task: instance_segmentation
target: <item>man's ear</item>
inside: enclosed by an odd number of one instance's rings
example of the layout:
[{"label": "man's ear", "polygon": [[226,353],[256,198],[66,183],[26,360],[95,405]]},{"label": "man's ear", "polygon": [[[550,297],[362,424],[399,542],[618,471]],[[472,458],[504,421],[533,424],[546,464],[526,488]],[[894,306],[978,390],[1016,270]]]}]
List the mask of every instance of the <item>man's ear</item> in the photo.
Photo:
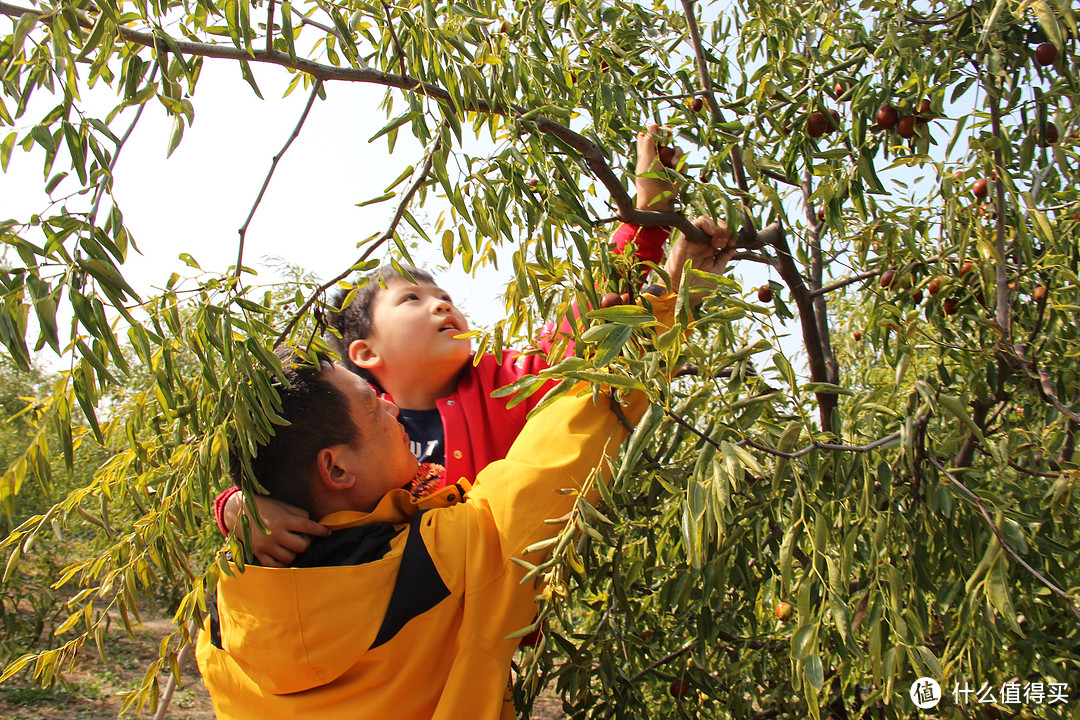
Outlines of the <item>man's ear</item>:
[{"label": "man's ear", "polygon": [[357,479],[356,473],[344,465],[344,459],[339,451],[342,446],[333,446],[335,447],[324,448],[318,452],[316,459],[316,465],[320,484],[327,490],[334,491],[340,491],[349,489],[356,483]]},{"label": "man's ear", "polygon": [[351,342],[348,348],[349,359],[357,366],[369,370],[382,365],[383,361],[380,354],[371,342],[366,339],[359,339]]}]

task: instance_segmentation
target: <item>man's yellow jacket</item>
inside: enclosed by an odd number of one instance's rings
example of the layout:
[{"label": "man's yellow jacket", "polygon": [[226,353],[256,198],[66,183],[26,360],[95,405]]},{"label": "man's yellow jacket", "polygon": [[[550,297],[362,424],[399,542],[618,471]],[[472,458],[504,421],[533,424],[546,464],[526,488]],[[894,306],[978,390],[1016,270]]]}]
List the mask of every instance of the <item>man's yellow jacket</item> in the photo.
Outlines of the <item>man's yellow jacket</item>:
[{"label": "man's yellow jacket", "polygon": [[[577,500],[575,492],[616,449],[625,434],[604,393],[594,405],[592,393],[561,397],[530,420],[504,460],[489,464],[462,502],[460,486],[451,485],[416,503],[405,490],[391,492],[372,513],[335,513],[323,520],[345,544],[328,553],[337,566],[270,568],[248,566],[242,574],[220,577],[211,613],[198,639],[197,658],[219,719],[283,720],[344,718],[381,720],[430,718],[479,720],[514,717],[508,689],[510,662],[519,640],[506,637],[530,625],[536,614],[534,582],[521,583],[526,571],[510,559],[518,556],[539,563],[540,554],[524,556],[523,549],[552,536],[556,529],[543,521],[567,515]],[[645,399],[637,393],[623,411],[635,423],[645,408]]]}]

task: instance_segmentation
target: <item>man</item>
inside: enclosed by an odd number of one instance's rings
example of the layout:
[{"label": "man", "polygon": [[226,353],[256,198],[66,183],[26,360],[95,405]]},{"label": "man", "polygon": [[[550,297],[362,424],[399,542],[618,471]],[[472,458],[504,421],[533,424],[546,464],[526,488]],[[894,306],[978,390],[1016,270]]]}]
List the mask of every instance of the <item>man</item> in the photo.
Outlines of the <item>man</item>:
[{"label": "man", "polygon": [[[590,392],[561,397],[530,420],[505,459],[489,465],[462,502],[462,487],[451,485],[417,501],[407,489],[418,467],[392,403],[381,399],[359,377],[329,362],[307,367],[285,355],[288,386],[280,388],[282,416],[292,424],[280,428],[253,460],[253,471],[271,495],[295,504],[335,531],[329,538],[316,538],[290,569],[248,566],[242,574],[219,579],[216,599],[198,645],[198,661],[219,718],[481,718],[514,717],[506,682],[517,640],[505,637],[532,623],[536,609],[534,583],[521,583],[525,571],[511,561],[527,547],[552,535],[553,529],[543,521],[568,514],[577,496],[556,491],[585,485],[605,456],[613,453],[626,433],[605,396],[595,405]],[[645,399],[637,393],[623,411],[633,422],[644,411]]]}]

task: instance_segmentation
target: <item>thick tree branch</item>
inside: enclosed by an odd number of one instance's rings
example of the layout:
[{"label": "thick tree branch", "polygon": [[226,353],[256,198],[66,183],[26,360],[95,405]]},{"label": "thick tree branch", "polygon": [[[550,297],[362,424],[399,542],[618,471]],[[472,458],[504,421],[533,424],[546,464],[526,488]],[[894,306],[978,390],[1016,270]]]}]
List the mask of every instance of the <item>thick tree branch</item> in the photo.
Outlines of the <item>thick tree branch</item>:
[{"label": "thick tree branch", "polygon": [[315,100],[322,88],[322,81],[316,81],[313,87],[307,103],[299,120],[286,142],[278,154],[274,156],[270,169],[266,176],[255,201],[245,221],[239,231],[240,237],[235,271],[234,276],[239,278],[241,274],[243,257],[245,246],[247,230],[262,199],[274,173],[281,159],[298,136],[307,118]]},{"label": "thick tree branch", "polygon": [[802,186],[804,205],[808,221],[809,232],[808,237],[811,253],[810,297],[813,304],[821,349],[825,365],[827,381],[834,384],[839,384],[839,365],[832,350],[828,317],[828,308],[824,295],[816,292],[822,288],[824,268],[824,263],[821,245],[821,237],[824,223],[818,220],[810,199],[813,192],[810,174],[808,170],[804,175]]},{"label": "thick tree branch", "polygon": [[[774,244],[777,252],[777,270],[787,286],[797,306],[812,382],[830,382],[826,359],[816,318],[814,300],[804,282],[785,236],[781,234],[778,242]],[[832,411],[838,406],[837,395],[829,393],[816,393],[822,430],[832,431]]]},{"label": "thick tree branch", "polygon": [[1074,604],[1072,597],[1047,579],[1024,560],[1015,550],[997,527],[990,514],[978,496],[964,485],[961,480],[951,473],[934,458],[930,456],[929,461],[941,472],[945,475],[949,482],[959,489],[976,504],[986,522],[996,537],[1000,546],[1004,549],[1023,567],[1046,587],[1059,596],[1064,599],[1069,608],[1076,617],[1080,620],[1080,612]]}]

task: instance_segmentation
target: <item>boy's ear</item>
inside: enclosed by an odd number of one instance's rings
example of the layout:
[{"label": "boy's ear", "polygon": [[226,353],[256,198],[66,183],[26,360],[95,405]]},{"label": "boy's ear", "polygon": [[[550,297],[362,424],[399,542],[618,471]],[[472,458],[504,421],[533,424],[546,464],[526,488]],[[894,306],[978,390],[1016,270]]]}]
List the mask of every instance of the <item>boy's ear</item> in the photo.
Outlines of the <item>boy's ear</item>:
[{"label": "boy's ear", "polygon": [[379,366],[383,364],[381,356],[373,345],[367,339],[359,339],[351,342],[348,348],[349,359],[358,367],[366,369],[371,369]]},{"label": "boy's ear", "polygon": [[334,491],[342,491],[351,488],[357,482],[357,474],[344,465],[344,459],[338,451],[341,446],[320,449],[316,457],[316,464],[319,482],[325,490]]}]

